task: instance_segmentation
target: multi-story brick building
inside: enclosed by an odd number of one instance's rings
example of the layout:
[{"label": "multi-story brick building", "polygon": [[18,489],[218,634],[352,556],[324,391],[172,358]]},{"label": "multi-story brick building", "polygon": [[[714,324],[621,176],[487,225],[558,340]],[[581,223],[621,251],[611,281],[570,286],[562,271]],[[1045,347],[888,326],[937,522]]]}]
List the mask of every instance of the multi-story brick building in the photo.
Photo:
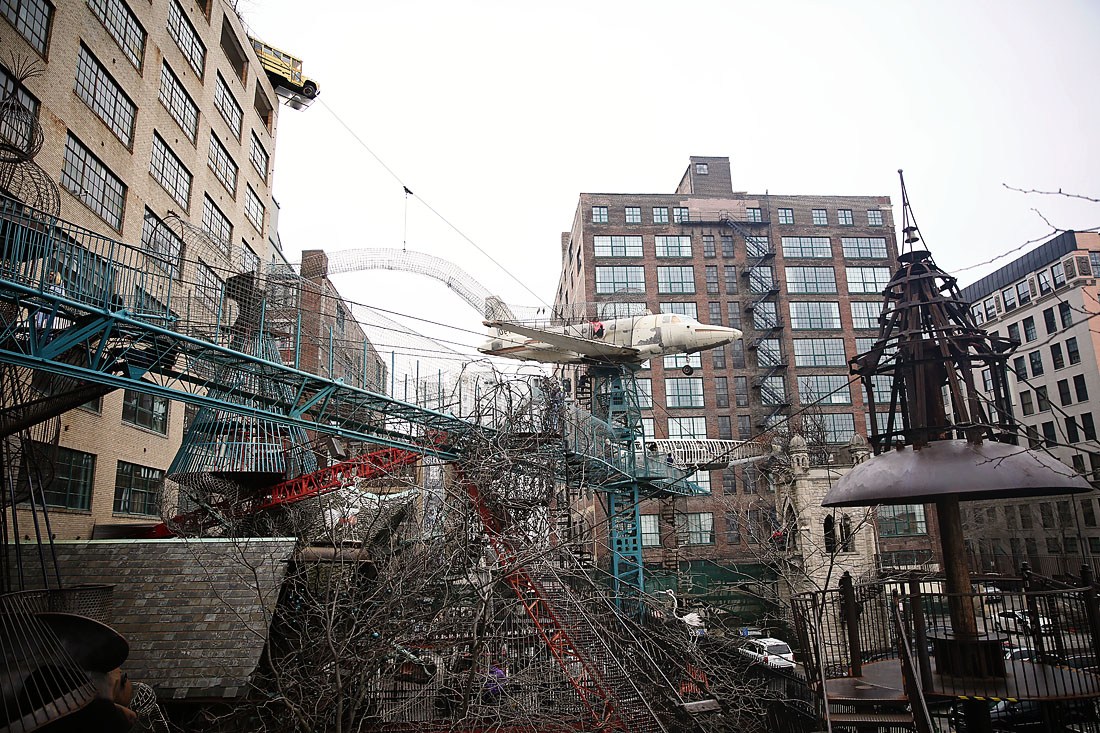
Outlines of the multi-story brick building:
[{"label": "multi-story brick building", "polygon": [[[1093,324],[1100,296],[1096,273],[1100,273],[1100,234],[1066,231],[962,290],[962,297],[971,303],[974,319],[988,330],[1020,343],[1009,362],[1009,383],[1015,416],[1021,427],[1022,443],[1051,453],[1066,463],[1068,469],[1087,476],[1100,487],[1100,448],[1096,426],[1100,413],[1091,409],[1100,394],[1100,338]],[[987,570],[1011,571],[1027,560],[1040,572],[1056,574],[1072,572],[1083,562],[1095,564],[1100,555],[1100,530],[1096,497],[1083,495],[970,506],[969,518],[972,564]]]},{"label": "multi-story brick building", "polygon": [[[857,432],[866,435],[869,421],[860,384],[850,382],[847,359],[868,349],[877,334],[883,289],[895,269],[897,248],[888,196],[824,196],[735,193],[728,158],[694,157],[675,191],[667,194],[581,193],[571,231],[562,234],[562,271],[556,296],[557,313],[588,319],[648,311],[687,314],[701,321],[740,328],[745,338],[726,348],[649,364],[637,376],[648,405],[643,421],[646,437],[748,439],[791,428],[838,450]],[[775,500],[767,484],[751,465],[695,474],[695,479],[710,494],[678,501],[674,515],[650,502],[642,510],[645,556],[649,562],[686,569],[759,560],[773,531]],[[923,536],[927,529],[922,506],[886,509],[890,533]],[[693,375],[682,373],[685,363],[693,367]]]},{"label": "multi-story brick building", "polygon": [[[61,217],[93,232],[154,251],[174,278],[172,309],[191,314],[220,301],[228,276],[281,258],[272,221],[271,162],[275,146],[278,98],[253,51],[243,25],[230,6],[206,0],[167,0],[155,3],[112,0],[60,3],[26,0],[3,7],[0,40],[5,62],[24,68],[31,62],[41,72],[20,82],[12,69],[0,65],[0,88],[20,98],[38,120],[46,138],[35,161],[61,189]],[[53,530],[58,536],[88,538],[97,524],[147,520],[160,512],[159,484],[179,445],[184,427],[183,405],[125,389],[63,414],[57,476],[48,490]],[[204,247],[168,228],[157,225],[172,214],[208,234]]]}]

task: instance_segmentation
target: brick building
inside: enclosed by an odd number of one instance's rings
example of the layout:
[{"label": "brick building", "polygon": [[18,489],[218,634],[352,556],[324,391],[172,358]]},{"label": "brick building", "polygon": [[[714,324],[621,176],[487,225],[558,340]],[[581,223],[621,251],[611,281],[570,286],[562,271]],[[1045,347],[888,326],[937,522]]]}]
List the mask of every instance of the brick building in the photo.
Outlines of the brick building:
[{"label": "brick building", "polygon": [[[18,97],[38,119],[46,139],[34,162],[61,188],[61,217],[94,232],[156,252],[173,276],[172,310],[218,303],[229,275],[279,260],[270,185],[279,100],[254,54],[241,21],[228,6],[208,0],[170,0],[155,3],[114,0],[62,3],[25,0],[4,7],[0,24],[1,64],[33,62],[42,72],[20,84],[12,69],[0,65],[0,88]],[[160,480],[179,446],[185,423],[182,404],[128,390],[117,391],[63,415],[57,477],[47,491],[53,530],[58,537],[89,538],[97,524],[148,520],[160,512]],[[156,225],[173,213],[206,233],[210,246],[199,246]]]},{"label": "brick building", "polygon": [[[962,290],[963,298],[972,303],[972,315],[985,329],[1021,343],[1010,359],[1009,389],[1024,444],[1050,452],[1067,464],[1067,469],[1087,476],[1100,488],[1100,448],[1096,426],[1100,412],[1092,410],[1093,400],[1100,397],[1100,337],[1092,324],[1100,294],[1096,276],[1100,269],[1100,233],[1066,231]],[[1010,572],[1026,560],[1042,574],[1074,573],[1083,561],[1098,567],[1100,544],[1096,497],[1087,495],[1044,498],[1041,502],[1020,500],[968,506],[971,565],[989,571]]]},{"label": "brick building", "polygon": [[[701,321],[740,328],[744,339],[726,348],[647,364],[637,380],[648,404],[643,421],[646,437],[747,439],[795,429],[820,446],[821,461],[869,427],[861,385],[849,382],[847,359],[866,350],[877,335],[882,291],[896,267],[897,248],[889,197],[752,194],[734,191],[728,157],[693,157],[674,193],[617,194],[581,193],[571,230],[562,234],[562,270],[555,302],[557,312],[576,318],[612,317],[645,311],[687,314]],[[768,553],[767,542],[776,526],[774,492],[751,463],[741,467],[695,474],[709,495],[678,500],[674,509],[649,502],[642,510],[646,563],[689,572],[735,564],[747,567]],[[928,547],[923,506],[882,509],[888,535],[917,537]],[[682,372],[684,364],[694,367],[691,376]]]}]

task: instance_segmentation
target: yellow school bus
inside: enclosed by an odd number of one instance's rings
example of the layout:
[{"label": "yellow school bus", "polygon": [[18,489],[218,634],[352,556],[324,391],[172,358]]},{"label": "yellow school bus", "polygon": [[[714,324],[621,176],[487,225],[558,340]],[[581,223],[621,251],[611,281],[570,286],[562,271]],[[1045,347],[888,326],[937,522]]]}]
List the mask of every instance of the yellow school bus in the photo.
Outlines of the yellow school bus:
[{"label": "yellow school bus", "polygon": [[302,74],[302,61],[286,52],[271,46],[258,39],[250,37],[250,41],[273,86],[287,88],[309,99],[316,97],[319,93],[318,83]]}]

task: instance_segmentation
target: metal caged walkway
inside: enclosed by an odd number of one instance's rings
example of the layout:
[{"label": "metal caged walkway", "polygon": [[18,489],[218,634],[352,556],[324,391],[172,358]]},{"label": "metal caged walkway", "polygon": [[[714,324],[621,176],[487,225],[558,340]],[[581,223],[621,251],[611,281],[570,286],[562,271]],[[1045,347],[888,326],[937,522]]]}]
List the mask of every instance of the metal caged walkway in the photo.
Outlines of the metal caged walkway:
[{"label": "metal caged walkway", "polygon": [[[298,276],[279,271],[265,277],[250,271],[218,272],[217,293],[196,284],[200,280],[178,251],[169,259],[161,246],[138,247],[119,242],[51,216],[0,195],[0,362],[60,375],[110,389],[125,388],[191,404],[350,439],[406,449],[448,460],[456,459],[471,431],[493,431],[493,427],[296,369],[282,361],[297,363],[301,310],[284,305],[297,299],[284,297]],[[695,467],[657,466],[616,442],[620,431],[583,410],[562,410],[561,423],[551,428],[565,438],[564,480],[598,487],[636,480],[640,471],[654,494],[689,494],[693,489],[685,479]],[[83,393],[42,402],[42,414],[20,414],[20,424],[29,424],[83,403],[89,398]],[[277,341],[281,347],[245,353],[233,347],[256,338]],[[266,384],[261,394],[247,385]]]}]

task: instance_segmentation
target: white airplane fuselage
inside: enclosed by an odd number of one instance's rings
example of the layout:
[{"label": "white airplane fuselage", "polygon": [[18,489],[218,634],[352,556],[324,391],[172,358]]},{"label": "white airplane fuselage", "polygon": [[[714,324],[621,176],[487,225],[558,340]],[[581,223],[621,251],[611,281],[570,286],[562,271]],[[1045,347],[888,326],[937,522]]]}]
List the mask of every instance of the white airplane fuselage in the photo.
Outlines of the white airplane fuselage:
[{"label": "white airplane fuselage", "polygon": [[490,337],[478,350],[486,354],[522,360],[562,364],[635,363],[639,364],[653,357],[676,354],[689,354],[729,344],[742,336],[738,329],[703,324],[688,316],[673,314],[647,314],[543,329],[549,338],[553,333],[598,344],[637,350],[630,355],[583,353],[500,328],[493,328]]}]

